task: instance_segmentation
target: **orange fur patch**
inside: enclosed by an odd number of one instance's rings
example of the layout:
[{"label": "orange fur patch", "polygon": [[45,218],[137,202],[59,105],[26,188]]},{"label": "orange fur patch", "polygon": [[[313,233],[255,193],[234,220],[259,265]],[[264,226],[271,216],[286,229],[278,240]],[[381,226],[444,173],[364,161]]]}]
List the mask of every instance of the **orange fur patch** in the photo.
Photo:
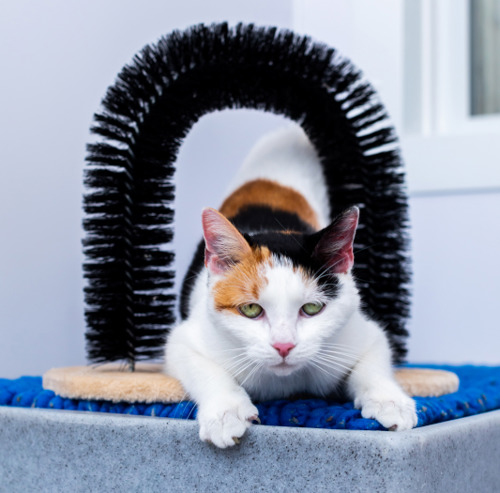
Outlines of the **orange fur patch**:
[{"label": "orange fur patch", "polygon": [[224,202],[219,210],[223,214],[229,219],[235,216],[240,210],[249,205],[261,205],[271,207],[269,208],[296,214],[300,219],[310,225],[316,230],[320,229],[317,216],[305,198],[298,192],[292,188],[281,185],[279,183],[265,179],[256,179],[243,185],[231,194]]},{"label": "orange fur patch", "polygon": [[244,304],[255,302],[259,299],[260,290],[266,285],[267,279],[261,274],[261,269],[266,263],[271,264],[272,260],[271,253],[267,247],[255,247],[250,254],[246,255],[243,260],[234,265],[225,275],[224,278],[217,282],[213,288],[214,302],[217,311],[227,310],[239,315],[238,307]]}]

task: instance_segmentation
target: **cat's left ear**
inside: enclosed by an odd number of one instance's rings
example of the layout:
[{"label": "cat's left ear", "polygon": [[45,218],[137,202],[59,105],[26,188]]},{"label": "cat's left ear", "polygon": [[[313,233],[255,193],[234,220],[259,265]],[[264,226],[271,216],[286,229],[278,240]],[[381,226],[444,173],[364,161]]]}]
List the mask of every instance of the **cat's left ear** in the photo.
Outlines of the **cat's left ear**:
[{"label": "cat's left ear", "polygon": [[359,208],[355,206],[348,209],[335,218],[331,224],[323,230],[319,232],[320,238],[313,251],[313,256],[319,258],[322,263],[327,265],[334,274],[347,273],[352,267],[354,262],[353,243],[358,222],[359,216]]}]

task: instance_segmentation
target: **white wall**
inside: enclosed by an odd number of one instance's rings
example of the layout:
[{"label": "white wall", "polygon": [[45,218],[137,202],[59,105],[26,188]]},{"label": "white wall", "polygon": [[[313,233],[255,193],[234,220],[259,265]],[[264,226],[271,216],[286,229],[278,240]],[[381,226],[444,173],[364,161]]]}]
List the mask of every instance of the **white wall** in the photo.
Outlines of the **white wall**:
[{"label": "white wall", "polygon": [[[61,0],[31,1],[3,2],[0,15],[0,236],[0,377],[14,377],[24,374],[41,374],[52,366],[80,364],[85,361],[81,258],[81,219],[82,174],[86,143],[93,140],[88,131],[92,116],[117,72],[141,47],[173,29],[216,20],[242,21],[296,28],[335,45],[361,66],[382,94],[400,131],[404,120],[402,77],[401,23],[391,30],[402,14],[397,0],[385,0],[370,15],[380,32],[369,31],[365,23],[366,11],[358,1],[351,2],[308,0],[306,10],[300,1],[284,0],[243,2],[186,0],[181,2],[115,0],[79,2],[77,7]],[[499,362],[500,333],[495,328],[500,267],[497,253],[500,240],[498,229],[499,193],[444,194],[425,195],[425,187],[412,188],[412,183],[433,184],[426,176],[410,181],[413,248],[415,274],[413,319],[411,323],[410,356],[414,361]],[[249,112],[226,112],[204,117],[188,136],[179,156],[177,226],[178,263],[182,271],[199,236],[199,211],[204,204],[218,206],[235,162],[239,162],[257,136],[280,123],[277,117]],[[199,178],[195,183],[188,178],[195,168]],[[419,162],[414,150],[409,165]],[[370,47],[380,53],[379,57],[370,56]],[[385,56],[397,61],[392,66]]]},{"label": "white wall", "polygon": [[482,193],[476,190],[476,193],[412,197],[410,202],[412,230],[412,253],[414,265],[413,300],[413,316],[409,326],[411,337],[409,343],[411,361],[488,363],[500,364],[500,334],[498,328],[498,306],[500,291],[500,233],[499,229],[500,193]]}]

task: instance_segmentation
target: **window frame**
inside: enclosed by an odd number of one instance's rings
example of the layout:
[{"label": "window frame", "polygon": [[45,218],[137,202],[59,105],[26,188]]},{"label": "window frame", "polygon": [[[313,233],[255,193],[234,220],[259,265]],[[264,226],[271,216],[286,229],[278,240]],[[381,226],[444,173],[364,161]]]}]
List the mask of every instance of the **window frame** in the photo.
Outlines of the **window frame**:
[{"label": "window frame", "polygon": [[[405,21],[406,33],[411,22],[416,23],[418,35],[405,37],[405,73],[407,80],[405,91],[408,99],[413,101],[413,109],[416,101],[423,107],[423,111],[405,111],[405,129],[410,133],[420,128],[420,133],[443,134],[471,134],[500,132],[500,114],[471,115],[471,88],[470,67],[471,61],[470,0],[405,0]],[[416,85],[407,77],[419,70],[419,80]],[[419,68],[411,67],[411,56],[419,56]]]},{"label": "window frame", "polygon": [[368,79],[374,84],[391,115],[400,139],[407,172],[409,192],[413,195],[440,194],[469,192],[500,191],[500,115],[470,115],[470,19],[469,0],[385,0],[381,3],[370,0],[328,0],[293,0],[294,28],[338,48],[364,70]]}]

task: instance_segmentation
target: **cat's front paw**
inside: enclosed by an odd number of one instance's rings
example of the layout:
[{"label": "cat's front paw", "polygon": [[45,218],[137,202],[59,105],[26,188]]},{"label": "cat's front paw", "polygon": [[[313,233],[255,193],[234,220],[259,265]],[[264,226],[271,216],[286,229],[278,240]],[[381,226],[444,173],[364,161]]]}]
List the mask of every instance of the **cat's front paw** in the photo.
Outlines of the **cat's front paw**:
[{"label": "cat's front paw", "polygon": [[235,393],[220,398],[215,402],[205,403],[199,406],[198,414],[199,434],[202,441],[212,443],[218,447],[223,448],[233,446],[238,443],[240,439],[251,425],[253,421],[258,420],[258,410],[252,403],[246,394],[241,394]]},{"label": "cat's front paw", "polygon": [[376,391],[368,392],[356,399],[354,403],[355,407],[361,410],[362,417],[370,419],[375,419],[384,427],[392,431],[401,431],[413,428],[417,425],[416,402],[399,389],[389,393],[385,392],[381,393]]}]

